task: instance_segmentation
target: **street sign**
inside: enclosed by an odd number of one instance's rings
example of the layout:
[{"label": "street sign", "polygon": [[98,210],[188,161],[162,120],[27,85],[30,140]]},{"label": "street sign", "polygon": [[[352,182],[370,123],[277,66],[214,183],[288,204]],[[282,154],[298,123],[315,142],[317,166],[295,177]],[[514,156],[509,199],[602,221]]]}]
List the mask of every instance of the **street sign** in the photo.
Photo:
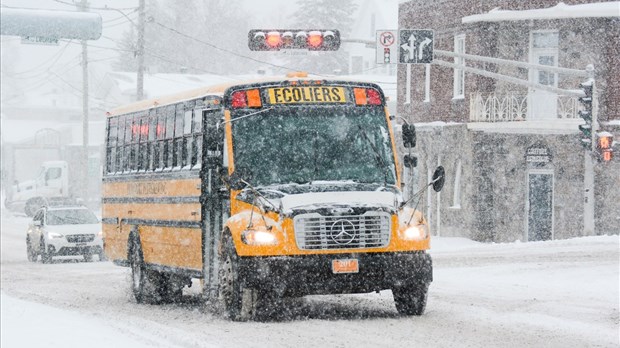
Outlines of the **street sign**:
[{"label": "street sign", "polygon": [[397,58],[398,51],[397,42],[397,30],[376,30],[376,64],[389,64],[398,63]]},{"label": "street sign", "polygon": [[21,43],[24,44],[36,44],[41,45],[58,46],[58,38],[45,37],[35,36],[26,36],[21,38]]},{"label": "street sign", "polygon": [[433,58],[434,35],[433,30],[422,30],[404,29],[399,31],[399,63],[410,64],[427,64],[432,62]]}]

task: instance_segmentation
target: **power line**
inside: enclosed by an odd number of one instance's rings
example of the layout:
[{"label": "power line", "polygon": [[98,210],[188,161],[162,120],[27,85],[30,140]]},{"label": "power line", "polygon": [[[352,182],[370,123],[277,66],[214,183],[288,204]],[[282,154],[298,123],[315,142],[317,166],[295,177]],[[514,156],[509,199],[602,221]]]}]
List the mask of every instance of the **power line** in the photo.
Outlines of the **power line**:
[{"label": "power line", "polygon": [[[104,7],[89,7],[89,9],[100,10],[116,11],[129,10],[137,10],[137,8],[135,7],[121,8],[115,8],[107,7],[107,5]],[[72,3],[64,1],[58,0],[54,0],[55,2],[71,6],[76,6],[76,3]]]},{"label": "power line", "polygon": [[[208,42],[204,41],[181,32],[173,28],[171,28],[157,21],[151,21],[165,29],[175,33],[186,38],[190,39],[203,44],[210,47],[224,52],[229,53],[235,56],[246,59],[263,64],[269,65],[275,67],[291,71],[297,71],[297,69],[290,68],[285,66],[275,64],[250,57],[231,50],[225,49]],[[318,76],[323,76],[325,75],[314,73],[310,73]]]},{"label": "power line", "polygon": [[[48,60],[42,63],[37,66],[30,69],[18,72],[12,73],[4,73],[10,76],[15,76],[20,75],[27,74],[36,70],[44,66],[45,65],[50,63],[50,60],[53,60],[50,66],[49,65],[45,71],[48,71],[55,65],[65,52],[67,48],[69,45],[70,41],[69,41],[57,52]],[[41,74],[37,73],[34,77],[35,77]]]}]

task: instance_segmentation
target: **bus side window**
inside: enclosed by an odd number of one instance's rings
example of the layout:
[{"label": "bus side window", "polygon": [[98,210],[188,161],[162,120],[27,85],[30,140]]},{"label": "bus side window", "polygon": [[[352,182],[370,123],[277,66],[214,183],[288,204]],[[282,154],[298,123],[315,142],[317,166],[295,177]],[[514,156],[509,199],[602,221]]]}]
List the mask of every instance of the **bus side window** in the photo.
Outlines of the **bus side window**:
[{"label": "bus side window", "polygon": [[157,123],[156,136],[157,140],[154,153],[155,163],[156,161],[155,168],[160,170],[165,167],[164,161],[165,145],[165,140],[166,118],[165,109],[161,108],[157,110]]},{"label": "bus side window", "polygon": [[147,154],[147,159],[146,168],[148,171],[152,171],[156,169],[154,155],[155,145],[157,144],[156,139],[157,120],[156,111],[152,109],[149,113],[148,120],[148,131]]},{"label": "bus side window", "polygon": [[123,156],[123,172],[128,172],[130,169],[131,157],[131,153],[130,151],[132,135],[133,115],[128,115],[125,120],[125,134]]},{"label": "bus side window", "polygon": [[122,172],[122,158],[123,150],[122,145],[124,141],[125,125],[125,117],[121,116],[117,118],[118,126],[117,135],[118,137],[115,150],[116,152],[116,159],[115,172],[118,173]]},{"label": "bus side window", "polygon": [[183,132],[184,108],[183,104],[176,104],[175,121],[175,130],[173,144],[173,167],[178,167],[182,166],[182,158],[183,136]]},{"label": "bus side window", "polygon": [[191,134],[192,134],[192,108],[185,110],[184,115],[183,141],[182,148],[182,168],[192,164],[191,163],[192,143],[193,143]]},{"label": "bus side window", "polygon": [[149,130],[148,117],[144,115],[140,117],[139,134],[138,157],[138,170],[143,171],[147,169],[148,157],[148,134]]},{"label": "bus side window", "polygon": [[173,152],[174,123],[175,118],[174,105],[171,110],[169,106],[165,108],[166,125],[164,146],[163,153],[164,157],[163,162],[164,162],[163,167],[165,168],[172,167],[173,156],[172,152]]},{"label": "bus side window", "polygon": [[115,171],[116,157],[116,147],[118,124],[118,117],[108,118],[108,133],[106,150],[107,154],[106,173],[112,173]]},{"label": "bus side window", "polygon": [[192,139],[193,137],[191,152],[191,163],[192,167],[196,165],[201,163],[202,137],[202,125],[203,109],[195,109],[193,113],[193,126]]},{"label": "bus side window", "polygon": [[138,147],[140,132],[140,120],[137,116],[133,118],[133,122],[131,128],[132,136],[131,134],[130,157],[129,159],[130,163],[130,171],[134,171],[138,169],[138,157],[139,151]]}]

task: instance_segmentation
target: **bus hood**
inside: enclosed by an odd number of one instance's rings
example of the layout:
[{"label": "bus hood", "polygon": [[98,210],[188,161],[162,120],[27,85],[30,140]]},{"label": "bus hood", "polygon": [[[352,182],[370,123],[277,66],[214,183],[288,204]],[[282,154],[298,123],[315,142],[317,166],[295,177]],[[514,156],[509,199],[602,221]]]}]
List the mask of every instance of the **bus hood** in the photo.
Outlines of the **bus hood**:
[{"label": "bus hood", "polygon": [[283,212],[287,212],[293,209],[302,207],[311,210],[315,207],[319,208],[333,205],[334,206],[350,205],[361,206],[383,206],[392,208],[397,207],[398,201],[398,196],[391,192],[379,191],[350,191],[340,192],[317,192],[296,194],[286,195],[282,197],[280,202]]}]

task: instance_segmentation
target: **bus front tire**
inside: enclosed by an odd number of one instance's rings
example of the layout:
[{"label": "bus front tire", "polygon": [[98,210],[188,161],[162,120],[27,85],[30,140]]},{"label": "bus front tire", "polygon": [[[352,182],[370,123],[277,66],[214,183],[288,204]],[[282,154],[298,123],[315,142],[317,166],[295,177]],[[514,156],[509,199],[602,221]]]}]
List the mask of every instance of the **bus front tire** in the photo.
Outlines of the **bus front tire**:
[{"label": "bus front tire", "polygon": [[392,291],[396,308],[399,314],[404,315],[414,315],[419,316],[423,314],[426,306],[429,283],[420,283],[415,285],[405,286],[401,286],[393,288]]},{"label": "bus front tire", "polygon": [[236,252],[231,236],[228,236],[224,241],[223,255],[220,263],[219,274],[220,278],[219,291],[219,296],[230,319],[234,321],[245,321],[252,318],[256,307],[257,299],[257,291],[245,288],[245,283],[239,272],[240,268],[239,263],[239,258]]}]

